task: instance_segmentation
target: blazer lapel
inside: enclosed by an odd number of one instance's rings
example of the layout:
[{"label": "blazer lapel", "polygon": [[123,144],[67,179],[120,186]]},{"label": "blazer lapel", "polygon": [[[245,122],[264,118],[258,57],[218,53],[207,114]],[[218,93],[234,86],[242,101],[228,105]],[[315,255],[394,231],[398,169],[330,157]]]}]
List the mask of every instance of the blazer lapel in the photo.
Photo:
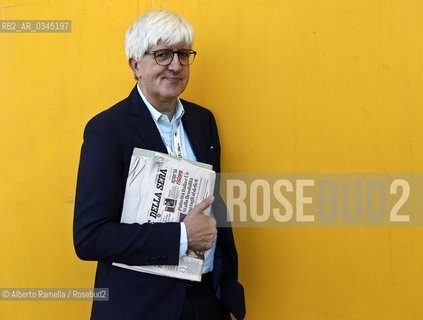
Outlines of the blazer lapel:
[{"label": "blazer lapel", "polygon": [[189,107],[184,106],[185,112],[182,118],[183,127],[187,134],[194,152],[198,160],[196,161],[208,163],[207,155],[207,151],[205,143],[203,138],[203,134],[201,131],[201,127],[199,127],[198,122],[192,115],[190,111]]},{"label": "blazer lapel", "polygon": [[136,86],[131,92],[129,97],[131,102],[129,112],[131,116],[131,124],[142,140],[147,149],[156,151],[164,153],[167,153],[167,149],[162,140],[160,134],[154,121],[147,107],[144,103],[140,95]]}]

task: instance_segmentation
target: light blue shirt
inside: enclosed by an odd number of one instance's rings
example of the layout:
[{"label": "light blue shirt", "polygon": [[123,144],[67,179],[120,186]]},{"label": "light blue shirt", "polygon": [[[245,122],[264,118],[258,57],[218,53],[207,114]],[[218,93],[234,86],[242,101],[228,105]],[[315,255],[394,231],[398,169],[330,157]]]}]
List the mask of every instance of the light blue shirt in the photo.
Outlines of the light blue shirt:
[{"label": "light blue shirt", "polygon": [[[176,108],[173,116],[171,120],[165,115],[161,113],[151,105],[142,92],[138,85],[137,86],[138,92],[150,112],[153,119],[159,130],[162,139],[167,148],[175,155],[177,154],[173,136],[175,135],[179,135],[181,143],[182,153],[185,159],[196,161],[197,160],[188,137],[183,127],[181,119],[184,114],[184,108],[179,98],[177,100]],[[205,258],[203,266],[203,274],[213,270],[213,261],[216,243],[216,239],[211,249],[207,250],[205,253]],[[179,225],[181,226],[179,256],[181,257],[186,254],[188,247],[188,242],[186,228],[185,224],[183,222]]]}]

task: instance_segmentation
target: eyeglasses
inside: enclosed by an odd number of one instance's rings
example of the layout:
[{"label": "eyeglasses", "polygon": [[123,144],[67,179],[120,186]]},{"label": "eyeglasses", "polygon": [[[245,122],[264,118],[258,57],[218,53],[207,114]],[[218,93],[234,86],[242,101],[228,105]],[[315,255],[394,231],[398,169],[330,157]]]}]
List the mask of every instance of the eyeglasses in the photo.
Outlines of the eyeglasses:
[{"label": "eyeglasses", "polygon": [[171,64],[174,58],[175,52],[178,56],[179,62],[184,66],[188,66],[192,64],[194,61],[197,52],[193,50],[188,49],[184,49],[176,51],[173,51],[169,49],[158,49],[160,50],[151,51],[147,51],[146,54],[152,54],[157,64],[163,66],[167,66]]}]

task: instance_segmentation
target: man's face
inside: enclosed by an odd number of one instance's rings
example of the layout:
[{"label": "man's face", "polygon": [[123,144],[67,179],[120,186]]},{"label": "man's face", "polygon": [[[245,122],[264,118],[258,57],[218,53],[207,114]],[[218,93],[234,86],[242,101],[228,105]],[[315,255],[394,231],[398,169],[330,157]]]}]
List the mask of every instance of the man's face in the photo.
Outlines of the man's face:
[{"label": "man's face", "polygon": [[[138,62],[139,74],[138,84],[146,97],[155,107],[159,107],[163,105],[172,104],[176,103],[176,99],[185,89],[189,80],[190,70],[189,66],[185,66],[181,65],[177,55],[175,54],[171,64],[167,66],[162,66],[157,64],[152,54],[147,54]],[[161,45],[157,45],[149,51],[153,51],[161,49],[169,49],[174,51],[189,48],[188,46],[181,44],[172,47],[168,47]]]}]

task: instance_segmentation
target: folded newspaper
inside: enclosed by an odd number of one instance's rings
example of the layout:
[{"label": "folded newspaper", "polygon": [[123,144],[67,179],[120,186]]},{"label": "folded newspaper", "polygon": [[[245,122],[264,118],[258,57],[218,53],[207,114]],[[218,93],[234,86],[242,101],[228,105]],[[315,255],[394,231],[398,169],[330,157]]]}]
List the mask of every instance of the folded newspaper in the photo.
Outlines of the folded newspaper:
[{"label": "folded newspaper", "polygon": [[[144,149],[134,148],[127,180],[121,219],[121,223],[137,223],[141,224],[150,223],[182,222],[191,209],[204,199],[213,194],[216,175],[211,165],[182,159],[165,154]],[[178,265],[162,265],[140,266],[127,265],[122,263],[112,263],[116,266],[136,271],[194,281],[201,281],[202,270],[204,259],[204,255],[189,250],[186,254],[179,259]],[[210,215],[210,207],[204,213]]]}]

